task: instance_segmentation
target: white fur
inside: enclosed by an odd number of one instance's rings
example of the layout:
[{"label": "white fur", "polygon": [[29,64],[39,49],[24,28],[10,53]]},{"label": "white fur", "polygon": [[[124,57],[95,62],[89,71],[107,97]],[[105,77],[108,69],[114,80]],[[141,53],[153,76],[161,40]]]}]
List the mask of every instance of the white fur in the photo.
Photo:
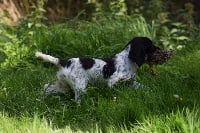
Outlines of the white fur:
[{"label": "white fur", "polygon": [[[118,81],[126,81],[131,79],[133,80],[133,84],[135,87],[139,87],[139,83],[136,82],[135,78],[136,74],[135,74],[138,67],[136,63],[131,61],[128,57],[129,52],[130,50],[130,46],[127,46],[123,51],[115,55],[115,65],[116,71],[108,78],[104,78],[103,75],[103,67],[107,64],[104,60],[96,58],[92,58],[95,62],[95,64],[89,69],[85,70],[79,60],[79,58],[74,58],[68,59],[71,61],[71,65],[68,67],[58,67],[60,68],[57,74],[58,80],[58,82],[54,85],[45,85],[45,95],[49,95],[51,93],[57,93],[59,92],[64,93],[68,92],[69,88],[73,90],[75,94],[75,100],[79,105],[81,101],[81,94],[86,92],[86,88],[88,83],[92,83],[99,82],[106,83],[109,87],[113,87]],[[39,57],[56,65],[59,65],[59,59],[42,53],[40,52],[36,52],[36,56]]]}]

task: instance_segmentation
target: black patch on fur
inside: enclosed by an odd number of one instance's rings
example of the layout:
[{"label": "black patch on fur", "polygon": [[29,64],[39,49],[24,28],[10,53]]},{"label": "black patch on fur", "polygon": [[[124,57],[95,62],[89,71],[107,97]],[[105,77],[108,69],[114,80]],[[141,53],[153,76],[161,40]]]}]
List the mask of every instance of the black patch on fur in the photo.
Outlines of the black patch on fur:
[{"label": "black patch on fur", "polygon": [[70,60],[64,60],[60,59],[59,62],[59,64],[63,67],[67,67],[68,68],[72,63],[72,61]]},{"label": "black patch on fur", "polygon": [[87,57],[82,57],[84,58],[79,58],[79,60],[82,65],[82,66],[85,70],[89,69],[95,64],[95,60],[91,58]]},{"label": "black patch on fur", "polygon": [[160,49],[158,47],[154,46],[152,42],[149,38],[145,37],[137,37],[135,38],[128,43],[127,45],[130,45],[130,49],[128,57],[131,61],[136,62],[136,64],[140,67],[145,61],[148,57],[148,56],[153,54],[156,50],[156,49]]},{"label": "black patch on fur", "polygon": [[102,59],[104,61],[108,64],[104,65],[103,70],[103,76],[105,79],[110,77],[116,70],[115,65],[115,59],[113,58],[106,58]]}]

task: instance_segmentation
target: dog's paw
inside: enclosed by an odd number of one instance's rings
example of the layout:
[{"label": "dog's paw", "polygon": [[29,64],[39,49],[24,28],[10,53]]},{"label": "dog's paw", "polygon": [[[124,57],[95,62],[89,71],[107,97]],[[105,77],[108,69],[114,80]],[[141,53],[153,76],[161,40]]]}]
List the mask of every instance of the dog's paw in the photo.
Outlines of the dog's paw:
[{"label": "dog's paw", "polygon": [[49,84],[50,83],[44,85],[44,92],[47,88],[48,90],[48,87],[51,85]]},{"label": "dog's paw", "polygon": [[48,96],[50,93],[49,89],[50,89],[52,85],[48,83],[49,84],[45,84],[42,91],[41,92],[41,96],[44,98],[48,97]]},{"label": "dog's paw", "polygon": [[137,89],[141,86],[140,83],[136,82],[138,81],[133,81],[133,86],[136,90]]}]

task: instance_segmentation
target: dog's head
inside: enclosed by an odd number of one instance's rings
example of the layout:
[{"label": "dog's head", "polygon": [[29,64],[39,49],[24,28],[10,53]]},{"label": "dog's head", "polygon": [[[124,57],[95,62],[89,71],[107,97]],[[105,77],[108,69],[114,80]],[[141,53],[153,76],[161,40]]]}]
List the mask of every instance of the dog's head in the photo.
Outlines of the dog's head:
[{"label": "dog's head", "polygon": [[139,67],[144,63],[146,62],[148,64],[161,64],[165,62],[169,59],[170,56],[174,54],[174,51],[167,51],[160,48],[154,45],[153,44],[153,43],[149,38],[145,37],[137,37],[133,39],[127,44],[130,45],[130,49],[128,57],[131,61],[135,62]]}]

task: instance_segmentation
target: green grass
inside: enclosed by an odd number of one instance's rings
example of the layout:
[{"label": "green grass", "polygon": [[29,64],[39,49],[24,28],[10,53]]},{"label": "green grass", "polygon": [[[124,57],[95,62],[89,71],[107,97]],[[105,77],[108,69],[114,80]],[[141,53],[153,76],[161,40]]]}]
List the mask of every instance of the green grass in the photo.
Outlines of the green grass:
[{"label": "green grass", "polygon": [[[105,86],[88,86],[88,90],[81,105],[77,106],[68,95],[55,95],[45,99],[41,98],[41,91],[45,83],[52,83],[56,81],[56,74],[57,68],[34,57],[34,51],[39,50],[60,57],[65,57],[67,58],[86,55],[102,57],[108,56],[120,51],[133,36],[147,36],[152,38],[156,43],[156,29],[153,25],[149,26],[142,18],[122,18],[120,19],[107,19],[96,22],[70,22],[67,24],[59,24],[49,27],[44,26],[31,28],[23,27],[19,27],[21,30],[6,31],[10,36],[6,39],[0,42],[3,46],[4,53],[7,55],[7,59],[1,62],[0,75],[0,132],[42,132],[102,132],[186,132],[184,133],[192,132],[196,133],[200,132],[200,105],[199,101],[200,93],[200,73],[199,69],[200,63],[200,48],[197,44],[199,43],[200,39],[187,43],[184,49],[180,50],[166,63],[155,67],[159,75],[155,77],[149,74],[147,65],[143,65],[138,72],[138,81],[145,86],[136,90],[127,83],[122,83],[111,89]],[[179,95],[179,98],[174,98],[174,94]]]}]

